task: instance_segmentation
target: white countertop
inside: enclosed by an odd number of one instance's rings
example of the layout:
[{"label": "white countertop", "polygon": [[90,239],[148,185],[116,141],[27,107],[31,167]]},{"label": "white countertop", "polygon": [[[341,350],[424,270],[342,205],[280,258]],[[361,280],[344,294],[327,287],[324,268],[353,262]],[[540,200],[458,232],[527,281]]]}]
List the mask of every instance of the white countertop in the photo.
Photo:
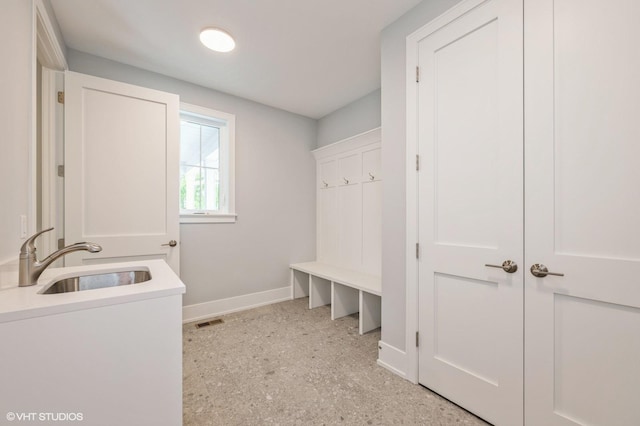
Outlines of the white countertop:
[{"label": "white countertop", "polygon": [[[163,260],[148,260],[141,261],[61,268],[53,268],[45,270],[35,286],[19,287],[17,273],[3,275],[0,290],[0,323],[81,310],[185,293],[186,289],[180,279]],[[81,274],[86,275],[130,270],[135,268],[148,269],[151,275],[151,280],[135,284],[73,292],[54,294],[38,294],[45,286],[60,279]]]}]

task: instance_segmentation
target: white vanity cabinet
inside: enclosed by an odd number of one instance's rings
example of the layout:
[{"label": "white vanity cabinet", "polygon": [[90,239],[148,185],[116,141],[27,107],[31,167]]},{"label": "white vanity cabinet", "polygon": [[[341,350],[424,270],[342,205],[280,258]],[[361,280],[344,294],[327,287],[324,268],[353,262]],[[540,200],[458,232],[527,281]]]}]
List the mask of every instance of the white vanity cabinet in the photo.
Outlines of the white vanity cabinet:
[{"label": "white vanity cabinet", "polygon": [[172,426],[182,424],[182,296],[184,286],[163,260],[132,263],[149,269],[152,279],[146,283],[61,294],[38,294],[46,283],[52,281],[51,275],[80,270],[103,270],[111,265],[86,266],[45,271],[39,285],[23,288],[11,288],[0,291],[0,395],[0,413],[36,413],[36,420],[51,413],[72,416],[79,423],[95,425],[161,425]]}]

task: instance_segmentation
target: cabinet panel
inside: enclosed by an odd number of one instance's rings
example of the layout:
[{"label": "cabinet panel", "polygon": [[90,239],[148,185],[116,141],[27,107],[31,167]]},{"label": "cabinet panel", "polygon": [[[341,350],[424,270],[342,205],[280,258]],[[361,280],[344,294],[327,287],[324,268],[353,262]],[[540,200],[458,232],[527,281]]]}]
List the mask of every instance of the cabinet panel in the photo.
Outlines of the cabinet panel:
[{"label": "cabinet panel", "polygon": [[337,165],[334,159],[330,160],[319,163],[318,168],[318,188],[325,188],[335,186],[337,183]]},{"label": "cabinet panel", "polygon": [[338,205],[339,215],[338,219],[339,227],[339,260],[338,264],[345,267],[358,270],[361,268],[362,252],[362,194],[360,185],[346,185],[338,188]]},{"label": "cabinet panel", "polygon": [[339,184],[343,185],[357,183],[361,180],[362,170],[362,158],[360,152],[351,152],[351,153],[338,158],[338,178]]},{"label": "cabinet panel", "polygon": [[339,233],[338,220],[338,210],[337,187],[330,188],[319,189],[318,200],[318,252],[317,256],[319,261],[332,264],[337,264],[339,255],[338,250],[338,237]]},{"label": "cabinet panel", "polygon": [[377,181],[363,182],[362,187],[362,265],[364,272],[370,273],[376,275],[381,275],[381,205],[382,181]]},{"label": "cabinet panel", "polygon": [[380,147],[374,149],[366,150],[362,153],[362,162],[363,164],[362,169],[363,177],[363,181],[372,180],[379,180],[382,178],[381,173],[381,149]]}]

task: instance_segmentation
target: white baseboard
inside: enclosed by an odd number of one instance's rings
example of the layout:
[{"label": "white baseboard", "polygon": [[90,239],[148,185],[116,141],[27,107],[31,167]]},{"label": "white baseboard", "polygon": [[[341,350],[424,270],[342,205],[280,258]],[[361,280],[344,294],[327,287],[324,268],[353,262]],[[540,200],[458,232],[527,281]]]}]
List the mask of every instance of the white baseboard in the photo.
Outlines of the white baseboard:
[{"label": "white baseboard", "polygon": [[191,322],[240,311],[275,303],[291,299],[291,285],[271,290],[223,299],[185,306],[183,308],[183,323]]},{"label": "white baseboard", "polygon": [[408,379],[405,372],[406,366],[406,352],[403,351],[381,341],[379,341],[378,344],[379,351],[377,364],[386,369],[403,378]]}]

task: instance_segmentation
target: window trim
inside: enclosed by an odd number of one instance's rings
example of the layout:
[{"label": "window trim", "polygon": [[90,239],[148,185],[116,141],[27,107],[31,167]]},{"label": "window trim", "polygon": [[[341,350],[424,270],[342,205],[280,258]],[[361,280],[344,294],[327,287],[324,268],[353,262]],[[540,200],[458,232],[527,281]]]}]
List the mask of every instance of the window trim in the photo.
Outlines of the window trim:
[{"label": "window trim", "polygon": [[223,160],[227,168],[227,211],[207,211],[195,213],[184,213],[180,210],[180,224],[199,223],[235,223],[237,218],[235,207],[235,115],[228,113],[192,104],[181,102],[179,121],[183,112],[196,118],[200,117],[210,122],[216,122],[225,123],[220,128],[221,135],[227,139],[227,159],[219,159],[222,166]]}]

